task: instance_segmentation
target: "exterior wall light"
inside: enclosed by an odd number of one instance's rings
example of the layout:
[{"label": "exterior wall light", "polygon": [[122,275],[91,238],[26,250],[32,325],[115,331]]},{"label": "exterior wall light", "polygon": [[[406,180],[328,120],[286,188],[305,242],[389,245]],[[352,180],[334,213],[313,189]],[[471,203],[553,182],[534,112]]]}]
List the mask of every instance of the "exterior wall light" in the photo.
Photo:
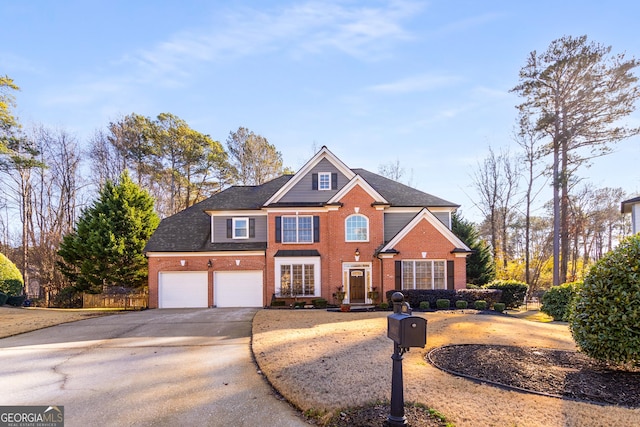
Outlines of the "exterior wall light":
[{"label": "exterior wall light", "polygon": [[186,264],[186,260],[180,260],[180,265],[184,267]]}]

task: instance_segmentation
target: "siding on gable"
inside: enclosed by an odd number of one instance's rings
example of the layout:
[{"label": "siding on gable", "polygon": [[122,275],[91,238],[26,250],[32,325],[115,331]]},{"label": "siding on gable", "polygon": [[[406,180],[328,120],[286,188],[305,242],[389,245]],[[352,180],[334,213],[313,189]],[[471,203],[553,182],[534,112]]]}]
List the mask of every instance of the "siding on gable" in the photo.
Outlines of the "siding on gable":
[{"label": "siding on gable", "polygon": [[412,212],[406,213],[399,213],[384,213],[384,239],[385,243],[388,242],[410,222],[417,214],[417,212],[413,213]]},{"label": "siding on gable", "polygon": [[[338,192],[347,182],[346,177],[338,171],[334,165],[326,159],[323,159],[313,168],[280,199],[280,202],[288,203],[295,202],[326,202]],[[322,172],[333,173],[337,173],[338,183],[336,190],[325,190],[321,191],[312,189],[312,175],[315,173],[324,173]]]},{"label": "siding on gable", "polygon": [[451,229],[450,214],[449,212],[432,212],[434,216],[444,224],[447,228]]},{"label": "siding on gable", "polygon": [[[386,212],[384,215],[384,237],[385,243],[388,242],[410,222],[417,214],[417,212]],[[450,229],[451,229],[450,218],[450,212],[432,212],[436,218]]]},{"label": "siding on gable", "polygon": [[[249,215],[245,216],[237,215],[235,216],[218,216],[212,217],[213,223],[213,243],[230,243],[235,242],[239,243],[252,242],[267,242],[267,216],[253,216]],[[255,237],[244,239],[235,239],[227,237],[227,220],[234,218],[245,218],[255,219]]]}]

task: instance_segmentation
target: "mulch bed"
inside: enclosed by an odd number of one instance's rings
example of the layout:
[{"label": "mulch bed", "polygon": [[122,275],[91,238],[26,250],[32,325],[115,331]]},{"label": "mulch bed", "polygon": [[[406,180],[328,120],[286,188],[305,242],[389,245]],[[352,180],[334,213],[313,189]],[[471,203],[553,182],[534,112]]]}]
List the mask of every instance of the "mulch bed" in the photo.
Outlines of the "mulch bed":
[{"label": "mulch bed", "polygon": [[540,394],[598,404],[615,405],[635,408],[640,406],[640,368],[620,369],[592,359],[582,353],[544,348],[471,344],[439,347],[431,351],[428,356],[430,362],[440,369],[480,381]]}]

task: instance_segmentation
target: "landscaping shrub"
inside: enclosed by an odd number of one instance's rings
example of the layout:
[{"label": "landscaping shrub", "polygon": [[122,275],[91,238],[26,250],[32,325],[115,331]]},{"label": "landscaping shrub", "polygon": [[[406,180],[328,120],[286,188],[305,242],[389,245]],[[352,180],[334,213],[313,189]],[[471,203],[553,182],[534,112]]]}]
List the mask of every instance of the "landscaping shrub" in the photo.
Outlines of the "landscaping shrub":
[{"label": "landscaping shrub", "polygon": [[285,301],[283,300],[276,300],[272,301],[271,305],[275,307],[280,307],[285,306]]},{"label": "landscaping shrub", "polygon": [[576,294],[578,290],[582,285],[582,282],[569,282],[558,286],[554,286],[545,293],[542,298],[542,305],[539,310],[546,314],[547,314],[557,321],[568,321],[569,311],[569,306]]},{"label": "landscaping shrub", "polygon": [[461,309],[466,309],[468,306],[468,302],[464,300],[459,300],[455,302],[456,308]]},{"label": "landscaping shrub", "polygon": [[390,305],[386,302],[382,302],[377,306],[382,310],[388,310],[389,306]]},{"label": "landscaping shrub", "polygon": [[23,288],[23,279],[21,274],[16,265],[7,258],[4,254],[0,253],[0,292],[4,293],[10,296],[22,294]]},{"label": "landscaping shrub", "polygon": [[297,301],[299,302],[294,302],[294,307],[297,308],[304,308],[306,304],[306,302],[302,301]]},{"label": "landscaping shrub", "polygon": [[496,303],[493,305],[493,309],[497,312],[498,312],[502,313],[505,309],[505,304],[503,303]]},{"label": "landscaping shrub", "polygon": [[516,308],[525,303],[523,302],[528,290],[528,284],[514,280],[495,280],[485,286],[485,288],[502,290],[502,296],[500,302],[505,303],[507,308]]},{"label": "landscaping shrub", "polygon": [[9,305],[17,307],[21,307],[24,303],[27,296],[21,295],[17,296],[8,296],[6,303]]},{"label": "landscaping shrub", "polygon": [[2,306],[6,304],[8,297],[9,296],[4,293],[0,292],[0,306]]},{"label": "landscaping shrub", "polygon": [[501,301],[502,295],[502,291],[498,289],[461,289],[456,292],[456,301],[461,300],[466,301],[470,307],[478,300],[485,300],[489,306]]},{"label": "landscaping shrub", "polygon": [[487,302],[482,300],[477,300],[479,301],[475,301],[474,306],[475,309],[478,310],[486,310],[487,308]]},{"label": "landscaping shrub", "polygon": [[312,305],[316,308],[322,309],[326,308],[328,303],[326,299],[320,298],[318,299],[313,299],[312,301]]},{"label": "landscaping shrub", "polygon": [[640,335],[637,330],[640,319],[640,233],[622,240],[616,249],[608,253],[591,267],[576,295],[569,317],[570,327],[574,339],[581,350],[591,357],[608,362],[636,364],[640,362]]},{"label": "landscaping shrub", "polygon": [[[429,308],[436,309],[437,299],[447,299],[454,304],[458,301],[466,301],[468,306],[472,306],[477,300],[484,300],[490,306],[497,302],[500,302],[502,295],[502,290],[498,289],[462,289],[458,290],[403,290],[401,291],[412,308],[421,307],[421,302],[429,302]],[[396,290],[386,291],[386,299],[391,307],[391,296]]]},{"label": "landscaping shrub", "polygon": [[[454,300],[456,295],[456,290],[435,289],[417,289],[415,290],[403,290],[401,291],[405,297],[405,301],[413,308],[419,307],[421,302],[425,301],[429,302],[430,308],[436,308],[436,301],[439,299],[445,299]],[[386,299],[392,307],[391,296],[396,290],[386,291]]]},{"label": "landscaping shrub", "polygon": [[430,305],[428,301],[422,301],[421,303],[420,301],[419,308],[421,310],[428,310],[430,307]]},{"label": "landscaping shrub", "polygon": [[436,300],[436,307],[439,309],[446,309],[450,308],[450,300],[448,299],[440,299]]}]

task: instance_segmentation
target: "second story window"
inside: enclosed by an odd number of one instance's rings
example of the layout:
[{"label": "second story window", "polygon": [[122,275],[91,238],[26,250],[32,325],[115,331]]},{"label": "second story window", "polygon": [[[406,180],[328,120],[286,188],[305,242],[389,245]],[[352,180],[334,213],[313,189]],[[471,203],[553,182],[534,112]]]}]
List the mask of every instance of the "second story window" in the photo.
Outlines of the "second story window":
[{"label": "second story window", "polygon": [[330,190],[331,188],[331,174],[329,173],[319,173],[318,176],[318,189],[321,190]]},{"label": "second story window", "polygon": [[345,231],[346,241],[350,242],[359,241],[368,241],[369,239],[368,233],[369,225],[367,217],[363,215],[355,214],[357,215],[352,215],[347,218],[345,224]]},{"label": "second story window", "polygon": [[282,243],[309,243],[313,242],[313,216],[282,216]]},{"label": "second story window", "polygon": [[249,218],[233,218],[233,239],[245,239],[249,237]]}]

